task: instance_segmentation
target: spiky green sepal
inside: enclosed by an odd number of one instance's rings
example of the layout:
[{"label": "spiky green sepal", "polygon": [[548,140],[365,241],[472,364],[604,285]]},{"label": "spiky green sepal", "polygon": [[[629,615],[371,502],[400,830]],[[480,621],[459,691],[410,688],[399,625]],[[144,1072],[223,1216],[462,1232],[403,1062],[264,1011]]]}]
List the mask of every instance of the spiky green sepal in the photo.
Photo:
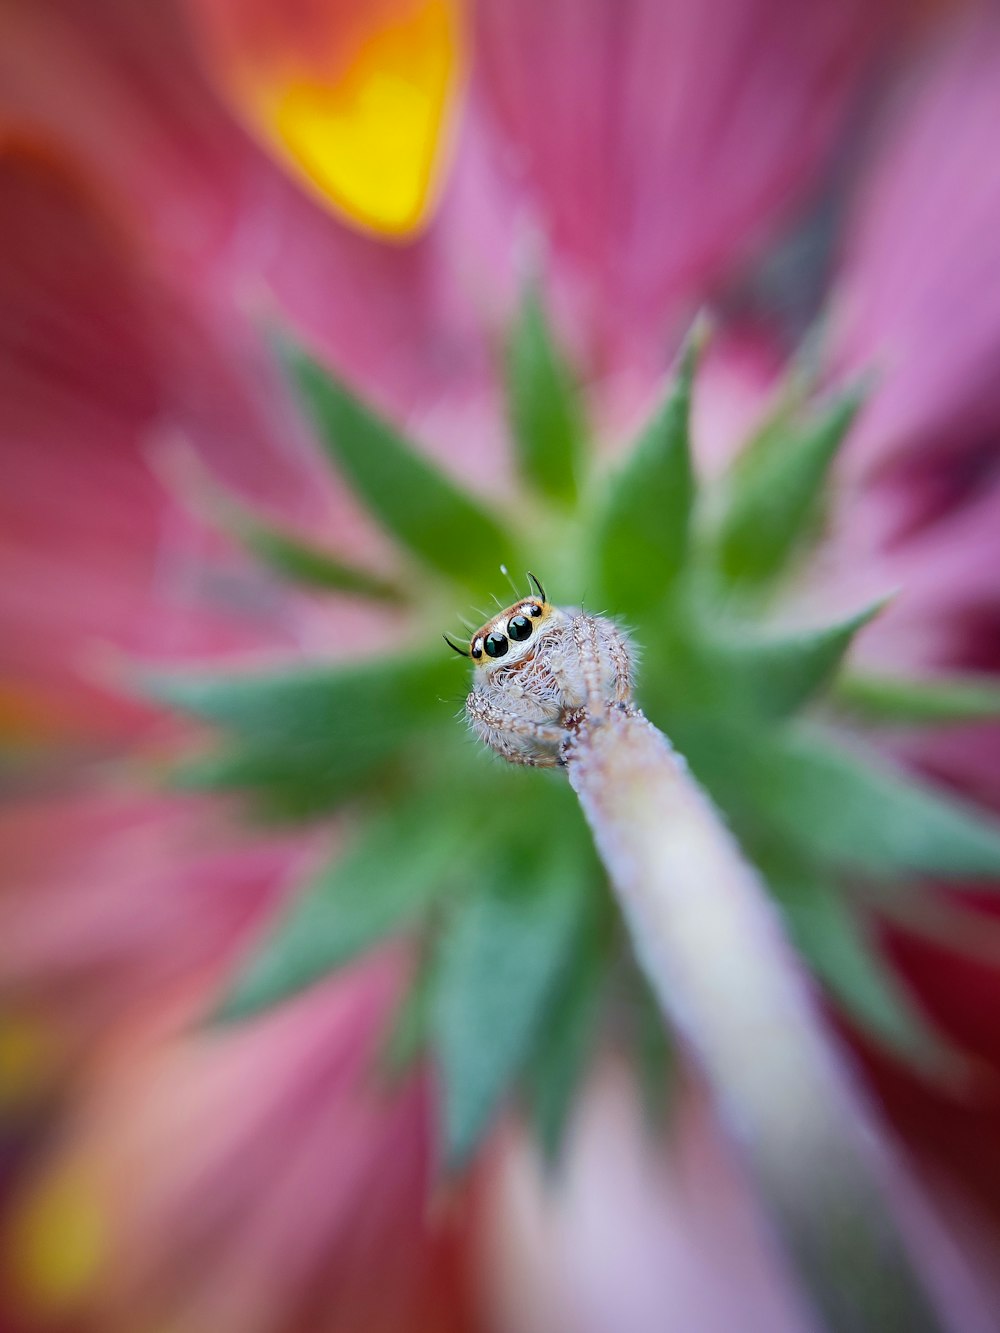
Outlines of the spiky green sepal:
[{"label": "spiky green sepal", "polygon": [[[832,465],[861,401],[852,391],[818,410],[785,405],[719,481],[707,486],[695,477],[690,425],[699,339],[689,340],[673,377],[634,444],[610,466],[584,456],[582,407],[538,297],[530,295],[508,344],[506,370],[522,480],[535,494],[529,506],[475,498],[428,461],[422,450],[299,347],[283,343],[285,361],[336,472],[396,543],[414,601],[407,630],[395,623],[391,650],[367,662],[245,676],[160,674],[145,681],[148,694],[217,728],[222,749],[186,776],[200,786],[245,790],[265,807],[310,817],[347,807],[357,828],[348,848],[308,882],[220,1002],[217,1018],[244,1019],[310,985],[390,936],[415,940],[416,980],[390,1044],[393,1065],[428,1051],[439,1078],[446,1161],[466,1162],[513,1088],[519,1085],[553,1159],[589,1055],[607,1030],[632,1032],[632,1049],[650,1049],[634,1004],[635,974],[577,808],[559,775],[509,770],[476,749],[455,720],[469,682],[459,662],[435,646],[443,586],[461,612],[472,588],[502,591],[501,561],[519,578],[523,560],[548,578],[552,600],[621,616],[643,651],[638,700],[684,755],[770,882],[807,960],[857,1025],[907,1058],[930,1063],[942,1047],[878,952],[856,905],[867,883],[890,881],[911,894],[928,878],[1000,881],[1000,827],[983,813],[886,762],[860,740],[837,735],[837,717],[939,722],[996,714],[999,692],[989,681],[965,688],[873,681],[849,670],[852,645],[882,603],[832,621],[782,613],[782,580],[802,570],[835,496]],[[336,590],[340,574],[256,528],[247,543],[288,576]]]}]

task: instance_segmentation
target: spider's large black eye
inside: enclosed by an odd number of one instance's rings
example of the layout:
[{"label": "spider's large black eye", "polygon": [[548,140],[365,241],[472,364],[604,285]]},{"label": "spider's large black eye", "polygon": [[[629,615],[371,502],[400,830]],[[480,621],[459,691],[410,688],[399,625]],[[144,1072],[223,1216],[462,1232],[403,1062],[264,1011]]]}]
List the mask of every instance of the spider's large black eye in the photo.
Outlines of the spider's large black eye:
[{"label": "spider's large black eye", "polygon": [[486,653],[492,658],[497,658],[506,654],[509,648],[509,643],[508,639],[505,635],[493,632],[486,637],[484,645]]},{"label": "spider's large black eye", "polygon": [[531,636],[533,625],[526,615],[518,615],[511,618],[507,626],[508,635],[512,640],[520,642]]}]

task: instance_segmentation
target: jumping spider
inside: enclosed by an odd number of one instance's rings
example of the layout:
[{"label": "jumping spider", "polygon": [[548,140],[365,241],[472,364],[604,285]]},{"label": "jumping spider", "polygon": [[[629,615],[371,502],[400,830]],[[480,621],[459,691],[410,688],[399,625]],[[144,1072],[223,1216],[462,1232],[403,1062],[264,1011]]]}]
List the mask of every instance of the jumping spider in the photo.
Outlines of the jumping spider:
[{"label": "jumping spider", "polygon": [[499,613],[473,634],[467,649],[444,638],[457,653],[472,660],[476,679],[465,703],[466,716],[475,735],[509,762],[535,766],[560,765],[565,746],[584,719],[601,721],[611,706],[630,712],[635,654],[625,634],[608,619],[550,605],[538,580],[528,573],[536,595],[519,601]]}]

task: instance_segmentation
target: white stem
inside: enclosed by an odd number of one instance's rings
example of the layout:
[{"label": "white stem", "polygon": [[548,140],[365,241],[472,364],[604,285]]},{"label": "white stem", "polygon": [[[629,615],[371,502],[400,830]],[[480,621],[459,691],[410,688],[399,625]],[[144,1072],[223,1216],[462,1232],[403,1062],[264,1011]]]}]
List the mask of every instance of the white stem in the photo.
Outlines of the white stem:
[{"label": "white stem", "polygon": [[940,1328],[897,1233],[885,1196],[893,1173],[860,1090],[825,1029],[817,1004],[762,881],[664,736],[641,715],[612,710],[597,726],[584,721],[565,753],[568,772],[625,915],[636,952],[662,1007],[706,1073],[724,1120],[741,1149],[765,1201],[830,1329],[919,1332]]}]

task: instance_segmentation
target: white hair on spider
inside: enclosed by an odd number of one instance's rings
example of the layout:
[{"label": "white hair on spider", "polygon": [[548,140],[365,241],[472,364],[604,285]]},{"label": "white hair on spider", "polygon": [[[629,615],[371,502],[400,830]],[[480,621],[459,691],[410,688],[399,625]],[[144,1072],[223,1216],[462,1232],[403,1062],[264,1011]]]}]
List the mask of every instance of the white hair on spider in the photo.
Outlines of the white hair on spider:
[{"label": "white hair on spider", "polygon": [[635,653],[626,634],[611,619],[549,604],[540,581],[528,573],[536,595],[518,600],[492,617],[472,635],[467,648],[446,639],[453,650],[472,661],[475,669],[474,685],[466,700],[465,712],[475,736],[509,762],[535,766],[554,766],[562,762],[562,751],[584,715],[596,722],[613,706],[631,713]]}]

